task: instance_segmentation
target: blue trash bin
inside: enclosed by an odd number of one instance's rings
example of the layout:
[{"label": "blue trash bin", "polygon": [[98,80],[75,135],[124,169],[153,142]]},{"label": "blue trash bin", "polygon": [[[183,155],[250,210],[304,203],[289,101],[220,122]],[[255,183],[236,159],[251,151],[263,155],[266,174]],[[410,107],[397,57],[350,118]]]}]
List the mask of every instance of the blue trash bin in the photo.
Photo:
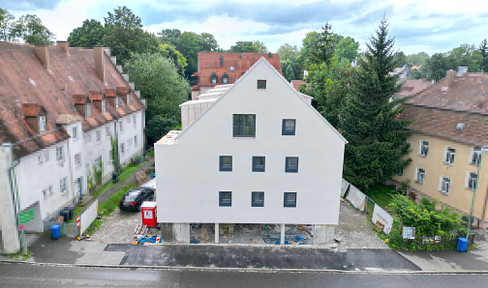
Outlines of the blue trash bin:
[{"label": "blue trash bin", "polygon": [[468,239],[461,237],[456,238],[458,239],[457,246],[457,250],[460,252],[466,252],[469,241]]},{"label": "blue trash bin", "polygon": [[50,227],[51,231],[51,235],[53,239],[57,239],[61,237],[61,225],[59,224],[54,224]]}]

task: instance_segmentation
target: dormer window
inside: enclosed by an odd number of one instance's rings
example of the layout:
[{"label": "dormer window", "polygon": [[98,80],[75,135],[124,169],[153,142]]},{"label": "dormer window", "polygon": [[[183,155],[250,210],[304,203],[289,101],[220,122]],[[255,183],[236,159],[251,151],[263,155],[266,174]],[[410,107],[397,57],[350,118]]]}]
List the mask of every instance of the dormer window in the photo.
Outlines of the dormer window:
[{"label": "dormer window", "polygon": [[46,130],[47,129],[46,120],[46,116],[41,116],[37,117],[39,118],[39,132],[42,132]]},{"label": "dormer window", "polygon": [[90,118],[91,116],[91,107],[90,103],[86,103],[85,106],[85,118]]},{"label": "dormer window", "polygon": [[222,84],[228,84],[229,82],[229,77],[225,72],[222,76]]},{"label": "dormer window", "polygon": [[218,84],[218,76],[214,73],[212,73],[211,76],[211,84]]},{"label": "dormer window", "polygon": [[119,98],[117,95],[115,98],[115,107],[118,108],[119,108],[119,104],[120,106],[119,102]]},{"label": "dormer window", "polygon": [[106,101],[104,98],[101,102],[101,112],[104,113],[106,112]]},{"label": "dormer window", "polygon": [[126,101],[127,105],[131,105],[131,101],[130,94],[127,94],[126,98],[127,100]]}]

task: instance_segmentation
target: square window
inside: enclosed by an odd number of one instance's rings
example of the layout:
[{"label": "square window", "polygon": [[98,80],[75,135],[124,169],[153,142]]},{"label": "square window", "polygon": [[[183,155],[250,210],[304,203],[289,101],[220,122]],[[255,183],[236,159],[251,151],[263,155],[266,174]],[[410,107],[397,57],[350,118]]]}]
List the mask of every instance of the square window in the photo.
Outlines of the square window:
[{"label": "square window", "polygon": [[296,207],[297,193],[295,192],[284,192],[284,207]]},{"label": "square window", "polygon": [[296,120],[294,119],[283,119],[282,124],[282,135],[295,135],[295,126]]},{"label": "square window", "polygon": [[266,86],[266,80],[257,80],[257,89],[264,89],[268,88]]},{"label": "square window", "polygon": [[38,124],[39,126],[39,132],[42,132],[46,130],[47,128],[46,120],[46,116],[39,116]]},{"label": "square window", "polygon": [[444,162],[447,164],[451,164],[451,166],[454,162],[455,155],[456,151],[456,149],[449,147],[447,147]]},{"label": "square window", "polygon": [[468,172],[468,175],[467,188],[471,190],[475,190],[476,189],[477,181],[477,173],[472,172]]},{"label": "square window", "polygon": [[232,203],[232,192],[228,191],[223,191],[219,192],[219,206],[222,207],[231,207]]},{"label": "square window", "polygon": [[219,163],[220,171],[232,171],[232,156],[220,156],[219,159]]},{"label": "square window", "polygon": [[265,157],[263,156],[253,156],[252,161],[252,171],[255,172],[265,172]]},{"label": "square window", "polygon": [[420,144],[420,151],[419,155],[425,157],[427,156],[429,148],[429,142],[427,141],[421,141]]},{"label": "square window", "polygon": [[59,161],[63,161],[64,159],[63,148],[61,145],[60,147],[56,147],[56,160]]},{"label": "square window", "polygon": [[234,114],[233,117],[233,137],[255,137],[255,121],[256,115],[254,114]]},{"label": "square window", "polygon": [[415,177],[416,182],[420,184],[421,185],[423,185],[425,177],[425,170],[421,168],[417,168],[417,171]]},{"label": "square window", "polygon": [[286,157],[286,159],[285,172],[292,173],[297,173],[298,171],[298,157]]},{"label": "square window", "polygon": [[441,177],[441,181],[439,191],[444,194],[448,195],[450,191],[450,186],[451,182],[450,178],[442,176]]},{"label": "square window", "polygon": [[471,159],[470,163],[474,165],[479,166],[479,165],[481,158],[481,147],[473,147],[473,149],[471,155]]},{"label": "square window", "polygon": [[264,207],[264,192],[252,192],[252,207]]}]

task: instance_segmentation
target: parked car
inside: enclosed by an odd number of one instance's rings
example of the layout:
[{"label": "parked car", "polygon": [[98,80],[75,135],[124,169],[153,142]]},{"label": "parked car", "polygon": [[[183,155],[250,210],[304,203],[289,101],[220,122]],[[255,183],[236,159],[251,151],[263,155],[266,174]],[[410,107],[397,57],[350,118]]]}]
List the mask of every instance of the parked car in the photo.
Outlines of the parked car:
[{"label": "parked car", "polygon": [[141,187],[141,188],[132,189],[127,192],[122,198],[119,202],[119,206],[120,210],[135,212],[140,211],[141,204],[145,201],[150,201],[154,200],[155,191],[153,189],[145,187],[145,188]]}]

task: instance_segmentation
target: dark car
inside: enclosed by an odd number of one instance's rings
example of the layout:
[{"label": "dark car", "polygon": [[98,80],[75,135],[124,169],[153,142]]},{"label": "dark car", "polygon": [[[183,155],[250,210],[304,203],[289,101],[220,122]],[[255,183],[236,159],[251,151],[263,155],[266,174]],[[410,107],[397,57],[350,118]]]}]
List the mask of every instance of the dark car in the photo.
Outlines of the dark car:
[{"label": "dark car", "polygon": [[120,210],[136,212],[140,211],[140,205],[145,201],[150,201],[154,200],[154,190],[149,188],[135,188],[137,189],[132,189],[127,192],[122,198],[119,202],[119,206]]}]

